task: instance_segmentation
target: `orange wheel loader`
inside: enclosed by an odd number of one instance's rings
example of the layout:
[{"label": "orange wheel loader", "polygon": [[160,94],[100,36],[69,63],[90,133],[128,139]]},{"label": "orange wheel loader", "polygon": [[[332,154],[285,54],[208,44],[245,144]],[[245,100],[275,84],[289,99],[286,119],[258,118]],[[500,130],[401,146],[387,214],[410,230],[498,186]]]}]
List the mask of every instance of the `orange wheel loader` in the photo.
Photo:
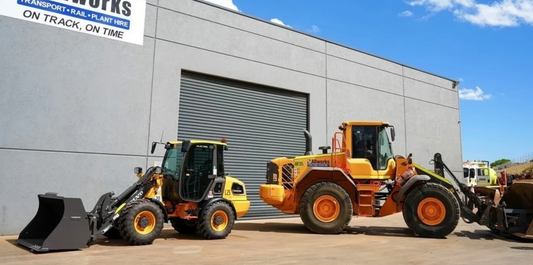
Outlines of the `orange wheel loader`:
[{"label": "orange wheel loader", "polygon": [[[260,186],[260,198],[267,204],[287,214],[299,214],[306,227],[314,233],[332,234],[341,232],[348,226],[353,216],[382,217],[401,212],[408,227],[417,235],[422,237],[441,238],[450,234],[456,227],[461,217],[467,223],[475,222],[493,229],[523,237],[533,238],[533,186],[529,183],[521,183],[506,190],[502,197],[496,189],[479,187],[471,188],[458,180],[444,163],[440,154],[436,153],[432,161],[435,169],[429,170],[412,161],[412,154],[405,157],[393,154],[388,133],[390,129],[391,141],[395,140],[395,128],[387,122],[375,121],[347,121],[342,123],[332,140],[332,151],[328,153],[330,146],[319,147],[322,153],[313,155],[311,145],[311,136],[308,131],[304,130],[307,145],[305,154],[294,157],[278,157],[268,162],[266,169],[266,183]],[[445,170],[449,175],[450,179],[445,177]]]},{"label": "orange wheel loader", "polygon": [[224,173],[223,153],[228,148],[225,138],[221,141],[192,140],[152,143],[152,154],[159,143],[165,145],[166,150],[161,167],[155,166],[148,168],[144,174],[140,167],[134,168],[139,180],[115,198],[113,191],[102,195],[91,212],[86,212],[81,199],[61,197],[54,193],[38,194],[39,207],[36,215],[19,235],[17,243],[33,251],[42,252],[61,250],[73,250],[88,247],[101,235],[111,238],[122,238],[131,245],[150,245],[159,236],[165,222],[170,222],[176,231],[188,234],[197,233],[207,239],[224,239],[231,233],[235,220],[245,215],[250,207],[244,183]]}]

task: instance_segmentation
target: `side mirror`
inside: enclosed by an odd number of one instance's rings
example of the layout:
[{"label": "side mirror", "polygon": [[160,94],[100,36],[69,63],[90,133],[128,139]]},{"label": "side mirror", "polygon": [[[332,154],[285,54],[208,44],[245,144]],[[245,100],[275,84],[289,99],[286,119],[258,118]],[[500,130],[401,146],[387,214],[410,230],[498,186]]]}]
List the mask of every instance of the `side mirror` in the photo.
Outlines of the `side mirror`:
[{"label": "side mirror", "polygon": [[156,148],[157,144],[157,142],[152,142],[151,150],[151,154],[153,154]]},{"label": "side mirror", "polygon": [[137,174],[143,173],[142,172],[142,167],[135,167],[134,169],[134,173]]},{"label": "side mirror", "polygon": [[395,129],[393,126],[391,129],[391,139],[394,143],[395,139]]}]

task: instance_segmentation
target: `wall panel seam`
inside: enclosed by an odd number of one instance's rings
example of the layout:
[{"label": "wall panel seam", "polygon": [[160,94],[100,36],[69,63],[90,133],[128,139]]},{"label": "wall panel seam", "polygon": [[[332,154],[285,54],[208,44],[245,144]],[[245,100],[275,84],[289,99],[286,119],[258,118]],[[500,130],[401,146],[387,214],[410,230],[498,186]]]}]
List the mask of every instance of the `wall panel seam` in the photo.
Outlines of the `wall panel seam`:
[{"label": "wall panel seam", "polygon": [[[403,72],[404,72],[404,67],[398,64],[395,65],[401,66],[402,70],[400,71],[403,73],[399,74],[385,69],[373,66],[367,64],[344,58],[335,55],[329,54],[326,55],[329,56],[349,62],[368,67],[374,69],[378,70],[395,75],[411,79],[416,81],[434,86],[440,88],[450,91],[457,92],[457,90],[452,89],[448,88],[418,79],[410,77],[406,77]],[[386,61],[388,63],[393,64],[395,64],[390,62]],[[435,75],[431,75],[429,76],[433,76]]]},{"label": "wall panel seam", "polygon": [[404,97],[406,98],[427,103],[430,104],[436,105],[439,106],[444,107],[455,110],[459,110],[459,108],[449,106],[438,103],[433,102],[417,98],[406,96]]},{"label": "wall panel seam", "polygon": [[35,152],[57,153],[66,154],[71,154],[92,155],[114,156],[131,157],[145,158],[148,156],[144,155],[129,154],[121,153],[114,153],[96,152],[76,151],[56,150],[40,149],[18,148],[0,147],[0,150],[13,151]]},{"label": "wall panel seam", "polygon": [[[214,21],[206,18],[193,15],[185,13],[168,8],[159,6],[159,8],[172,12],[184,15],[190,17],[195,18],[216,24],[243,32],[250,33],[250,34],[262,37],[276,41],[286,44],[304,49],[315,52],[323,54],[326,52],[306,47],[286,41],[268,36],[255,32],[236,27],[226,24],[219,22]],[[326,41],[320,40],[317,41],[324,42]],[[312,41],[316,41],[318,40],[314,40]]]},{"label": "wall panel seam", "polygon": [[[145,167],[148,168],[148,158],[150,142],[151,132],[151,123],[152,115],[153,101],[154,79],[156,59],[157,38],[158,16],[159,12],[159,8],[156,8],[156,18],[155,25],[154,40],[152,64],[152,69],[150,97],[149,108],[147,136],[146,151],[146,162]],[[159,5],[159,0],[157,0],[157,5]]]},{"label": "wall panel seam", "polygon": [[403,76],[404,72],[404,67],[402,67],[402,78],[403,96],[403,104],[404,122],[404,137],[405,149],[405,153],[408,153],[407,138],[407,124],[406,105],[405,86],[405,77]]},{"label": "wall panel seam", "polygon": [[216,51],[191,45],[178,42],[165,39],[157,38],[157,40],[163,41],[188,47],[213,53],[219,54],[243,60],[257,63],[274,67],[282,69],[296,72],[316,77],[323,78],[325,77],[320,75],[319,75],[302,71],[282,66],[272,64],[260,61],[247,58],[241,57],[234,55]]}]

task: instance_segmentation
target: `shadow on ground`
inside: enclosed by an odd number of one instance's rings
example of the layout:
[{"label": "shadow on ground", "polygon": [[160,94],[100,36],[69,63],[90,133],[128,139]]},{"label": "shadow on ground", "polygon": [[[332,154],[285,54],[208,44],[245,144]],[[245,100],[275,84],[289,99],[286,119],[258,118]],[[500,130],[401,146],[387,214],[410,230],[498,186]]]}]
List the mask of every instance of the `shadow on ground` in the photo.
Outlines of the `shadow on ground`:
[{"label": "shadow on ground", "polygon": [[[309,230],[302,224],[273,223],[239,223],[234,225],[234,230],[267,232],[280,233],[312,234],[314,234]],[[341,234],[357,234],[377,236],[391,236],[410,237],[414,237],[414,234],[409,229],[405,228],[390,227],[370,226],[350,226],[344,230]]]},{"label": "shadow on ground", "polygon": [[[163,229],[160,235],[157,239],[160,240],[206,240],[199,235],[188,235],[180,234],[175,231],[171,229]],[[122,239],[109,239],[102,236],[95,241],[92,245],[98,245],[112,247],[129,247],[128,243]],[[6,243],[7,242],[20,249],[27,251],[34,254],[41,254],[40,252],[36,252],[29,249],[21,245],[17,244],[16,239],[6,239]],[[73,250],[64,250],[58,251],[42,252],[45,253],[50,253],[67,252],[78,251],[75,249]]]},{"label": "shadow on ground", "polygon": [[[278,233],[309,234],[314,234],[302,224],[294,224],[269,222],[270,223],[239,223],[234,225],[234,230],[251,231]],[[373,236],[411,237],[416,237],[410,229],[401,227],[371,226],[350,226],[344,230],[341,234],[347,234]],[[503,236],[489,230],[476,230],[472,231],[460,230],[454,232],[443,240],[452,236],[466,238],[473,240],[496,240],[517,243],[521,243],[532,244],[533,249],[533,240],[524,239],[512,236]]]}]

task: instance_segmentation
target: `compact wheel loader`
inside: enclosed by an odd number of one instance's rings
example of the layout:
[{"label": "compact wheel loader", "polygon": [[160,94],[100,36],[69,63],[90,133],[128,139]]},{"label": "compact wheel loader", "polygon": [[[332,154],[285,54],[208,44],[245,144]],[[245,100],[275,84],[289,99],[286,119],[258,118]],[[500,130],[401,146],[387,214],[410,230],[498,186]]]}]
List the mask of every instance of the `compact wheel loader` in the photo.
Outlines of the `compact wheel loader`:
[{"label": "compact wheel loader", "polygon": [[[324,234],[332,234],[339,233],[347,227],[353,216],[382,217],[401,212],[407,225],[418,237],[442,238],[450,234],[456,227],[461,217],[467,223],[475,222],[501,232],[527,238],[533,238],[533,185],[529,183],[518,183],[508,188],[502,196],[497,189],[478,187],[472,188],[458,180],[444,163],[440,154],[436,153],[432,161],[435,169],[429,170],[412,161],[412,153],[405,157],[393,154],[388,132],[390,128],[391,140],[395,140],[395,131],[393,126],[386,122],[374,121],[347,121],[342,123],[332,140],[333,151],[329,153],[330,146],[320,147],[322,154],[312,154],[311,135],[304,129],[307,144],[305,154],[294,157],[278,157],[268,162],[266,169],[266,183],[260,186],[260,198],[267,204],[287,214],[299,214],[306,227],[312,232]],[[450,175],[452,181],[445,177],[445,171]]]},{"label": "compact wheel loader", "polygon": [[36,215],[19,235],[17,243],[37,252],[44,252],[62,250],[72,250],[89,247],[101,234],[110,238],[122,238],[131,245],[150,245],[160,234],[164,224],[170,222],[177,232],[187,234],[197,233],[207,239],[224,239],[231,233],[235,220],[245,215],[250,207],[244,183],[227,175],[224,170],[224,151],[228,148],[225,138],[221,141],[191,140],[152,143],[152,154],[159,143],[165,145],[166,151],[161,166],[149,167],[144,174],[141,167],[135,168],[138,180],[121,194],[115,197],[113,192],[104,193],[90,212],[86,212],[81,199],[61,197],[54,193],[38,194],[39,206]]}]

